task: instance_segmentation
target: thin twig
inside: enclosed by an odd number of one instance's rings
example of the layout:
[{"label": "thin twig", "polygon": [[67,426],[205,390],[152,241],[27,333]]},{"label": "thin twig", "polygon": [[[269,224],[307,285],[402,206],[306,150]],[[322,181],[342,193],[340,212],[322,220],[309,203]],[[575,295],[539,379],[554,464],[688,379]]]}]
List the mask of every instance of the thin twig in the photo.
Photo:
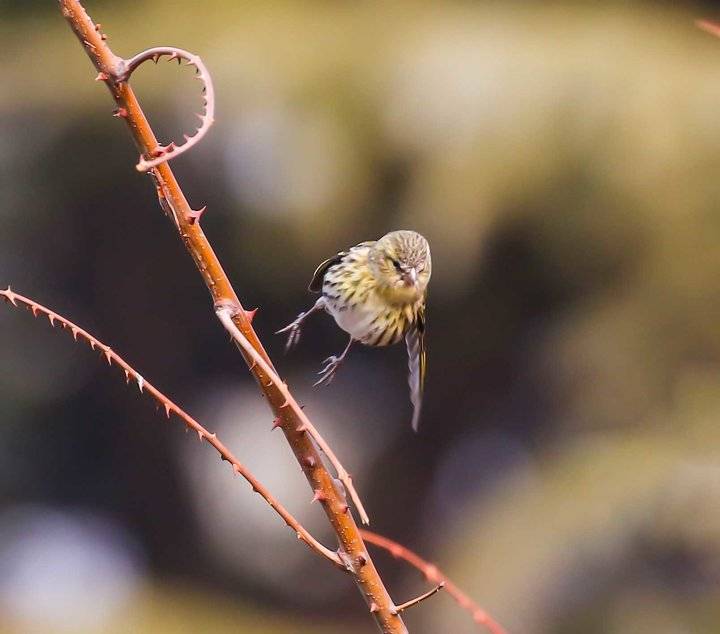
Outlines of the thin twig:
[{"label": "thin twig", "polygon": [[330,447],[305,414],[283,382],[272,367],[258,354],[233,322],[232,317],[233,307],[221,306],[216,307],[216,313],[220,321],[238,344],[261,368],[275,384],[278,390],[282,393],[286,400],[284,407],[289,407],[293,409],[295,415],[300,419],[302,428],[298,428],[298,431],[307,431],[325,454],[335,469],[340,480],[349,494],[364,524],[368,524],[369,520],[361,501],[353,485],[351,477],[339,461]]},{"label": "thin twig", "polygon": [[[332,476],[325,466],[309,434],[304,433],[302,420],[293,408],[285,406],[286,398],[269,375],[245,352],[244,357],[273,412],[276,423],[282,430],[313,491],[330,522],[340,545],[338,553],[353,577],[379,629],[385,634],[407,634],[407,629],[401,617],[393,612],[393,602],[366,548],[352,514],[347,512],[347,503],[337,490]],[[163,210],[171,210],[179,234],[193,259],[215,305],[233,306],[232,320],[249,343],[272,369],[273,365],[251,324],[252,314],[244,309],[224,270],[200,226],[199,213],[191,208],[168,162],[163,162],[150,170]],[[129,83],[121,81],[126,61],[114,54],[98,26],[88,15],[79,0],[58,0],[61,11],[109,90],[116,104],[116,111],[126,123],[136,145],[143,156],[150,156],[158,147],[158,142]]]},{"label": "thin twig", "polygon": [[445,587],[445,582],[442,582],[434,588],[413,599],[410,600],[396,607],[396,612],[400,613],[408,609],[417,605],[436,594]]},{"label": "thin twig", "polygon": [[461,607],[471,613],[473,620],[478,624],[483,626],[493,634],[507,634],[505,629],[474,601],[454,584],[445,574],[434,565],[428,562],[409,549],[390,539],[376,533],[366,530],[360,530],[364,540],[389,552],[393,557],[404,561],[418,570],[433,584],[443,584],[448,594],[454,598]]},{"label": "thin twig", "polygon": [[192,135],[183,134],[186,143],[178,144],[171,142],[168,146],[160,147],[154,152],[157,156],[151,159],[141,156],[136,168],[141,172],[145,172],[161,163],[176,157],[188,150],[196,144],[203,138],[214,122],[214,90],[211,76],[201,59],[192,53],[176,47],[155,47],[141,52],[125,61],[125,70],[119,80],[124,82],[128,82],[133,72],[145,61],[152,60],[155,64],[163,56],[168,56],[170,60],[177,59],[179,64],[183,59],[189,65],[194,66],[196,70],[196,76],[203,84],[203,102],[204,110],[202,114],[196,114],[200,121],[200,125]]},{"label": "thin twig", "polygon": [[148,381],[132,366],[108,346],[68,319],[29,298],[14,292],[8,286],[7,290],[0,290],[0,295],[10,304],[18,308],[18,302],[28,308],[36,318],[39,314],[45,315],[53,329],[57,323],[64,329],[70,331],[76,341],[80,338],[88,343],[93,350],[101,350],[109,365],[115,364],[124,371],[126,382],[135,381],[141,393],[145,392],[163,407],[167,418],[175,414],[191,429],[197,433],[200,441],[205,440],[216,449],[223,461],[227,461],[233,468],[234,473],[241,475],[251,486],[254,492],[257,492],[296,534],[298,538],[307,544],[313,551],[329,560],[334,564],[344,569],[345,565],[337,554],[318,542],[300,523],[234,455],[218,438],[216,434],[209,431],[163,393]]}]

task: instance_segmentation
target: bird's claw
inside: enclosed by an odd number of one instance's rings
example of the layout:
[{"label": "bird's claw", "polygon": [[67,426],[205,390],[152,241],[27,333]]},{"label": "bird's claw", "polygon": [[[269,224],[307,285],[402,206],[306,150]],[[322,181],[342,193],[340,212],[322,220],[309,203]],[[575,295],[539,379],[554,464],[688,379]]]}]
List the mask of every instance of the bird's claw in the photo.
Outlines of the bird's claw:
[{"label": "bird's claw", "polygon": [[333,355],[323,361],[321,369],[318,373],[320,375],[320,379],[313,384],[314,388],[320,385],[328,385],[333,379],[338,368],[343,360],[334,355]]},{"label": "bird's claw", "polygon": [[292,322],[292,323],[285,327],[275,332],[275,334],[282,334],[288,332],[288,336],[285,347],[285,353],[289,352],[291,349],[297,345],[300,339],[301,332],[301,328],[300,324],[296,322]]}]

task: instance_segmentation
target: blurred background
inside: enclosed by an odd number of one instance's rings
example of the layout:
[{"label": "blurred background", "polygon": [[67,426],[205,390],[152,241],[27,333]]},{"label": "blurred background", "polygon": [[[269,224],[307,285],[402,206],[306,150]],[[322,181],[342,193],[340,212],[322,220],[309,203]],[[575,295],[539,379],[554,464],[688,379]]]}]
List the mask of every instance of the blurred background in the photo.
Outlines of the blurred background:
[{"label": "blurred background", "polygon": [[[121,56],[166,43],[199,53],[213,73],[217,95],[216,124],[199,147],[172,163],[193,206],[209,205],[202,222],[246,307],[261,307],[254,323],[274,360],[354,477],[377,530],[405,544],[439,565],[514,634],[717,633],[720,625],[720,41],[696,29],[693,19],[720,17],[720,2],[255,2],[164,0],[147,3],[89,0],[86,6]],[[363,633],[375,630],[351,581],[308,552],[274,514],[195,437],[155,413],[153,404],[87,349],[25,313],[0,307],[0,633]],[[85,54],[50,0],[0,3],[0,284],[39,300],[96,334],[219,436],[326,544],[334,541],[302,475],[241,360],[214,318],[207,292],[169,222],[159,210],[151,180],[135,171],[136,150]],[[317,263],[338,250],[397,228],[418,229],[432,243],[434,268],[429,301],[429,378],[420,434],[410,432],[405,351],[356,349],[330,388],[311,388],[322,358],[339,351],[346,340],[327,315],[312,318],[296,351],[283,357],[283,339],[272,334],[315,300],[304,290]],[[132,80],[162,140],[180,139],[201,104],[191,71],[165,63],[143,67]],[[442,594],[406,615],[413,634],[477,632],[469,616]],[[398,603],[427,588],[420,574],[379,553],[376,560]]]}]

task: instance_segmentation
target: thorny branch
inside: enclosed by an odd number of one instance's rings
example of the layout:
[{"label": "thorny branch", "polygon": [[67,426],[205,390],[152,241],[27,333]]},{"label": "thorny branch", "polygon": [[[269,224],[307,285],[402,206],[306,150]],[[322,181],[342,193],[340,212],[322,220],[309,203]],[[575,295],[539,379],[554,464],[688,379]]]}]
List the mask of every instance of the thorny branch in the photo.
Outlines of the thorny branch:
[{"label": "thorny branch", "polygon": [[254,492],[259,494],[296,534],[298,538],[304,542],[314,551],[341,568],[345,567],[337,553],[332,551],[317,541],[300,523],[234,455],[218,438],[216,434],[210,432],[163,393],[148,381],[118,354],[91,334],[68,319],[29,298],[14,292],[9,287],[5,290],[0,290],[0,295],[10,304],[16,307],[22,304],[36,317],[40,314],[45,315],[53,329],[57,323],[64,329],[71,333],[76,342],[79,338],[87,342],[92,350],[101,350],[109,366],[114,364],[125,372],[126,384],[133,380],[137,385],[140,393],[147,393],[163,408],[168,419],[174,414],[180,418],[188,428],[196,432],[200,441],[205,440],[216,449],[222,460],[228,462],[235,473],[241,475],[251,486]]},{"label": "thorny branch", "polygon": [[[379,629],[385,634],[405,634],[407,629],[369,555],[343,495],[336,487],[332,476],[327,470],[297,409],[288,406],[285,392],[262,367],[275,370],[251,324],[252,314],[245,311],[199,223],[201,212],[192,210],[166,159],[150,168],[162,209],[171,212],[180,236],[193,259],[211,295],[214,306],[232,307],[228,314],[243,337],[265,363],[259,365],[245,350],[243,355],[274,413],[276,423],[283,431],[314,492],[314,497],[322,506],[336,534],[339,544],[338,554],[360,590]],[[115,113],[126,122],[142,156],[147,162],[167,154],[167,149],[160,146],[126,78],[128,62],[113,53],[98,25],[90,18],[79,0],[58,0],[62,12],[98,71],[98,79],[104,81],[117,105]]]},{"label": "thorny branch", "polygon": [[466,594],[462,591],[441,571],[434,565],[423,559],[415,553],[395,541],[373,532],[366,530],[360,530],[365,541],[385,550],[397,559],[401,559],[421,572],[429,582],[439,585],[436,589],[430,591],[431,595],[442,586],[448,594],[452,596],[461,607],[471,613],[473,620],[478,624],[483,626],[492,634],[507,634],[503,627]]},{"label": "thorny branch", "polygon": [[[315,441],[336,469],[340,481],[349,491],[355,505],[362,517],[367,518],[361,502],[354,488],[351,484],[351,476],[346,472],[330,447],[314,426],[275,371],[252,346],[232,321],[233,307],[221,304],[216,307],[216,314],[223,325],[244,352],[251,357],[254,364],[258,364],[286,399],[282,407],[290,407],[302,424],[297,430],[307,432]],[[313,501],[322,499],[323,492],[316,489]]]},{"label": "thorny branch", "polygon": [[149,160],[142,156],[136,166],[138,171],[145,172],[151,168],[178,156],[188,150],[202,139],[214,122],[214,90],[211,77],[204,64],[199,57],[176,47],[156,47],[143,51],[124,62],[125,69],[117,81],[128,82],[133,72],[144,62],[150,60],[157,64],[158,60],[163,56],[168,56],[170,60],[177,59],[179,65],[184,59],[187,65],[195,66],[196,76],[203,84],[203,97],[204,113],[196,115],[200,121],[200,125],[192,135],[183,134],[185,142],[179,145],[172,142],[168,146],[160,147],[153,153],[157,156]]}]

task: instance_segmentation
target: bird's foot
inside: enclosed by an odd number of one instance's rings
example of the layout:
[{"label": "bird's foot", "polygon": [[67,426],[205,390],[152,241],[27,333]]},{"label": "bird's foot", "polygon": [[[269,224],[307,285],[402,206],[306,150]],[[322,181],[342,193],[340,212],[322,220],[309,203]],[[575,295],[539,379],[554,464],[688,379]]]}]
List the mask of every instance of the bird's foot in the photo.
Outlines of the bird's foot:
[{"label": "bird's foot", "polygon": [[334,378],[336,372],[343,360],[343,356],[339,357],[332,355],[323,361],[321,369],[318,373],[320,375],[320,379],[314,383],[314,387],[321,385],[328,385]]},{"label": "bird's foot", "polygon": [[301,323],[297,320],[285,327],[277,331],[275,334],[289,333],[288,336],[285,347],[285,353],[289,352],[292,348],[296,346],[300,339],[301,333]]}]

